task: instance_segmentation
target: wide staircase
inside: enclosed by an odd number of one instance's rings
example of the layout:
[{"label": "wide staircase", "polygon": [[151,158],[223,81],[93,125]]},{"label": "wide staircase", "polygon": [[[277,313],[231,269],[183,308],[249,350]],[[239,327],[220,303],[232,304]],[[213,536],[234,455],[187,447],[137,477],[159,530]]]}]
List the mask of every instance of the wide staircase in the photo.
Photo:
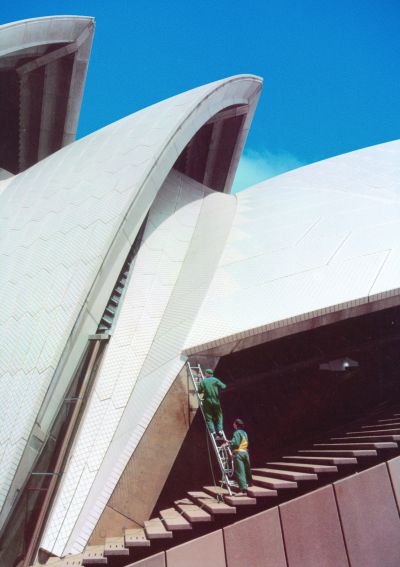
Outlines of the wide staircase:
[{"label": "wide staircase", "polygon": [[201,490],[190,491],[171,504],[170,508],[159,511],[158,516],[146,521],[141,529],[128,529],[119,537],[107,538],[102,546],[88,546],[83,553],[62,558],[50,557],[45,564],[52,567],[108,564],[112,567],[121,567],[131,565],[143,558],[200,536],[291,499],[392,458],[400,453],[398,443],[400,439],[400,411],[393,407],[379,406],[346,426],[328,433],[323,439],[307,442],[285,454],[281,458],[266,462],[264,466],[253,468],[253,485],[248,489],[247,496],[235,496],[236,487],[203,486]]}]

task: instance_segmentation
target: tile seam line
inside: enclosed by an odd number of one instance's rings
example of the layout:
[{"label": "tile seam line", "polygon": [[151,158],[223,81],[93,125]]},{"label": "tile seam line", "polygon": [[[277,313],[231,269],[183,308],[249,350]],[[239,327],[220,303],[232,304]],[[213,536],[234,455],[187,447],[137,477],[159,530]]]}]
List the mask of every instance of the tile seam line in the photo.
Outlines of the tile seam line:
[{"label": "tile seam line", "polygon": [[385,463],[389,479],[393,494],[396,505],[398,511],[399,517],[400,515],[400,502],[399,504],[397,497],[396,499],[396,494],[394,485],[391,471],[389,467],[389,461],[386,461]]},{"label": "tile seam line", "polygon": [[350,559],[350,555],[345,535],[342,516],[340,512],[340,509],[336,490],[335,483],[331,483],[332,488],[336,506],[336,509],[338,516],[341,532],[344,544],[347,559],[349,567],[353,567]]},{"label": "tile seam line", "polygon": [[279,505],[275,508],[277,508],[279,520],[281,534],[282,536],[283,547],[285,558],[286,563],[286,567],[289,567],[289,563],[287,549],[287,545],[284,532],[283,525],[281,509],[280,505]]}]

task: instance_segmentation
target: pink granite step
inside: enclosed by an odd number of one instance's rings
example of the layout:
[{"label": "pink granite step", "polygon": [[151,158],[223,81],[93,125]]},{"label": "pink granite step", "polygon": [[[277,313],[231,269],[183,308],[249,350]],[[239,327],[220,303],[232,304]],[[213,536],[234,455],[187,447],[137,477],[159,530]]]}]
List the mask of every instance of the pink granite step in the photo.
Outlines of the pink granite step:
[{"label": "pink granite step", "polygon": [[367,442],[353,443],[349,442],[349,443],[342,442],[344,443],[317,443],[313,444],[314,447],[321,448],[344,449],[382,449],[397,448],[397,443],[393,442],[379,442],[371,443]]},{"label": "pink granite step", "polygon": [[275,477],[280,479],[296,481],[318,480],[318,476],[314,473],[309,473],[298,471],[293,471],[277,469],[273,468],[256,468],[252,469],[252,473],[261,474],[262,476]]},{"label": "pink granite step", "polygon": [[104,555],[108,557],[109,556],[125,556],[129,555],[129,549],[125,547],[125,541],[123,536],[118,537],[107,537],[105,541],[104,548]]},{"label": "pink granite step", "polygon": [[400,428],[394,429],[390,428],[384,429],[378,428],[380,429],[373,429],[347,432],[346,435],[350,436],[353,435],[367,436],[372,435],[400,435]]},{"label": "pink granite step", "polygon": [[205,492],[201,491],[192,491],[188,493],[189,498],[195,502],[203,508],[208,512],[214,515],[221,514],[236,514],[236,508],[227,504],[222,500],[220,501]]},{"label": "pink granite step", "polygon": [[337,466],[331,465],[315,464],[317,463],[309,464],[305,463],[277,462],[268,462],[267,464],[274,467],[274,468],[286,470],[294,470],[303,472],[326,473],[334,473],[338,471]]},{"label": "pink granite step", "polygon": [[104,545],[100,545],[96,546],[89,546],[84,550],[82,562],[83,565],[99,565],[103,564],[103,565],[108,563],[108,559],[104,555]]},{"label": "pink granite step", "polygon": [[298,452],[304,455],[313,456],[318,456],[347,457],[351,457],[349,456],[358,457],[373,456],[377,456],[377,451],[369,449],[357,450],[349,450],[351,449],[343,450],[334,449],[326,450],[321,449],[321,450],[316,449],[314,450],[299,450]]},{"label": "pink granite step", "polygon": [[177,530],[189,530],[193,528],[190,522],[184,518],[182,514],[174,508],[171,508],[160,511],[160,516],[167,529],[172,531]]},{"label": "pink granite step", "polygon": [[150,546],[150,542],[147,538],[145,532],[143,528],[131,528],[129,529],[125,529],[124,533],[125,543],[125,547],[146,547]]},{"label": "pink granite step", "polygon": [[342,455],[344,456],[331,456],[333,457],[325,456],[300,456],[296,455],[294,456],[284,456],[281,458],[295,462],[306,463],[313,463],[331,465],[354,465],[358,463],[357,458],[350,456]]},{"label": "pink granite step", "polygon": [[278,494],[277,490],[267,488],[260,486],[253,485],[248,488],[247,493],[250,497],[259,498],[265,498],[276,497]]},{"label": "pink granite step", "polygon": [[334,441],[344,441],[359,442],[357,441],[364,442],[373,442],[371,443],[386,441],[400,441],[400,435],[374,435],[349,435],[345,437],[332,437],[331,440]]},{"label": "pink granite step", "polygon": [[384,423],[378,423],[366,425],[361,426],[362,429],[373,429],[380,428],[378,429],[389,428],[394,428],[400,426],[400,421],[396,421],[398,422]]},{"label": "pink granite step", "polygon": [[204,522],[208,522],[212,520],[212,516],[207,511],[195,504],[188,497],[183,499],[177,500],[174,504],[178,510],[182,512],[183,516],[191,523]]},{"label": "pink granite step", "polygon": [[297,488],[297,482],[274,478],[265,476],[261,476],[253,475],[253,484],[261,486],[265,488],[270,488],[275,490],[282,489],[286,489]]},{"label": "pink granite step", "polygon": [[146,535],[149,540],[156,539],[169,539],[173,537],[172,531],[167,530],[164,525],[162,521],[158,518],[154,518],[144,522],[144,527]]},{"label": "pink granite step", "polygon": [[212,486],[203,487],[204,491],[213,496],[222,496],[224,500],[228,505],[233,506],[242,506],[255,505],[257,502],[256,498],[248,496],[236,496],[234,492],[231,496],[228,490],[224,488]]}]

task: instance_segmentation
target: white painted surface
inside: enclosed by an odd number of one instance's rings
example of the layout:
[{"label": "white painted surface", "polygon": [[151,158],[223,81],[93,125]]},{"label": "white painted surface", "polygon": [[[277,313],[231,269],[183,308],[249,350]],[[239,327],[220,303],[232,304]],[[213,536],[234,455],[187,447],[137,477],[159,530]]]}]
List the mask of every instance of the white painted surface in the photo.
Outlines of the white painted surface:
[{"label": "white painted surface", "polygon": [[57,555],[80,551],[92,532],[100,515],[137,444],[163,398],[184,363],[181,353],[184,342],[214,272],[233,218],[236,202],[233,196],[213,192],[182,174],[172,171],[158,194],[150,211],[142,243],[136,259],[115,329],[109,342],[85,417],[79,432],[41,545]]},{"label": "white painted surface", "polygon": [[400,142],[396,141],[347,154],[298,169],[266,181],[237,194],[238,208],[224,253],[198,317],[186,344],[186,352],[199,352],[222,345],[325,313],[339,310],[387,296],[399,295],[400,281]]},{"label": "white painted surface", "polygon": [[[84,348],[89,334],[95,332],[121,267],[143,221],[163,182],[180,153],[200,127],[216,113],[233,104],[255,104],[260,90],[260,79],[250,76],[239,76],[213,83],[174,97],[138,112],[64,148],[12,179],[0,195],[0,291],[3,308],[0,314],[0,489],[1,522],[6,518],[15,494],[29,470],[18,470],[36,420],[45,435],[62,401],[63,395]],[[183,261],[185,241],[172,240],[166,254],[173,261]],[[117,406],[109,409],[111,422],[117,421],[127,393],[119,390],[114,401]],[[154,302],[145,317],[159,317],[162,306]],[[85,482],[89,482],[93,471],[91,466]],[[144,345],[150,340],[145,330]],[[168,287],[160,284],[160,292]]]}]

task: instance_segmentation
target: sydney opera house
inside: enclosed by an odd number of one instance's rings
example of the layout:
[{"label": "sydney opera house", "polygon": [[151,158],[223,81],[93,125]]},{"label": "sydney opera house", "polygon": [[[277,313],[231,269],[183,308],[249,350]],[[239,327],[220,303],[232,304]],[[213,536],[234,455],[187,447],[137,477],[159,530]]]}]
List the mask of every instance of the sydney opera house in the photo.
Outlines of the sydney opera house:
[{"label": "sydney opera house", "polygon": [[[252,75],[233,76],[178,95],[137,112],[75,142],[75,138],[94,29],[92,17],[58,16],[17,22],[0,26],[0,276],[1,280],[0,405],[0,566],[6,567],[94,565],[158,567],[398,567],[400,563],[400,173],[400,143],[396,141],[362,149],[288,172],[232,195],[230,190],[262,87],[262,79]],[[236,416],[246,421],[254,478],[245,497],[234,496],[220,481],[187,364],[210,367],[228,387],[222,398],[227,435]]]}]

